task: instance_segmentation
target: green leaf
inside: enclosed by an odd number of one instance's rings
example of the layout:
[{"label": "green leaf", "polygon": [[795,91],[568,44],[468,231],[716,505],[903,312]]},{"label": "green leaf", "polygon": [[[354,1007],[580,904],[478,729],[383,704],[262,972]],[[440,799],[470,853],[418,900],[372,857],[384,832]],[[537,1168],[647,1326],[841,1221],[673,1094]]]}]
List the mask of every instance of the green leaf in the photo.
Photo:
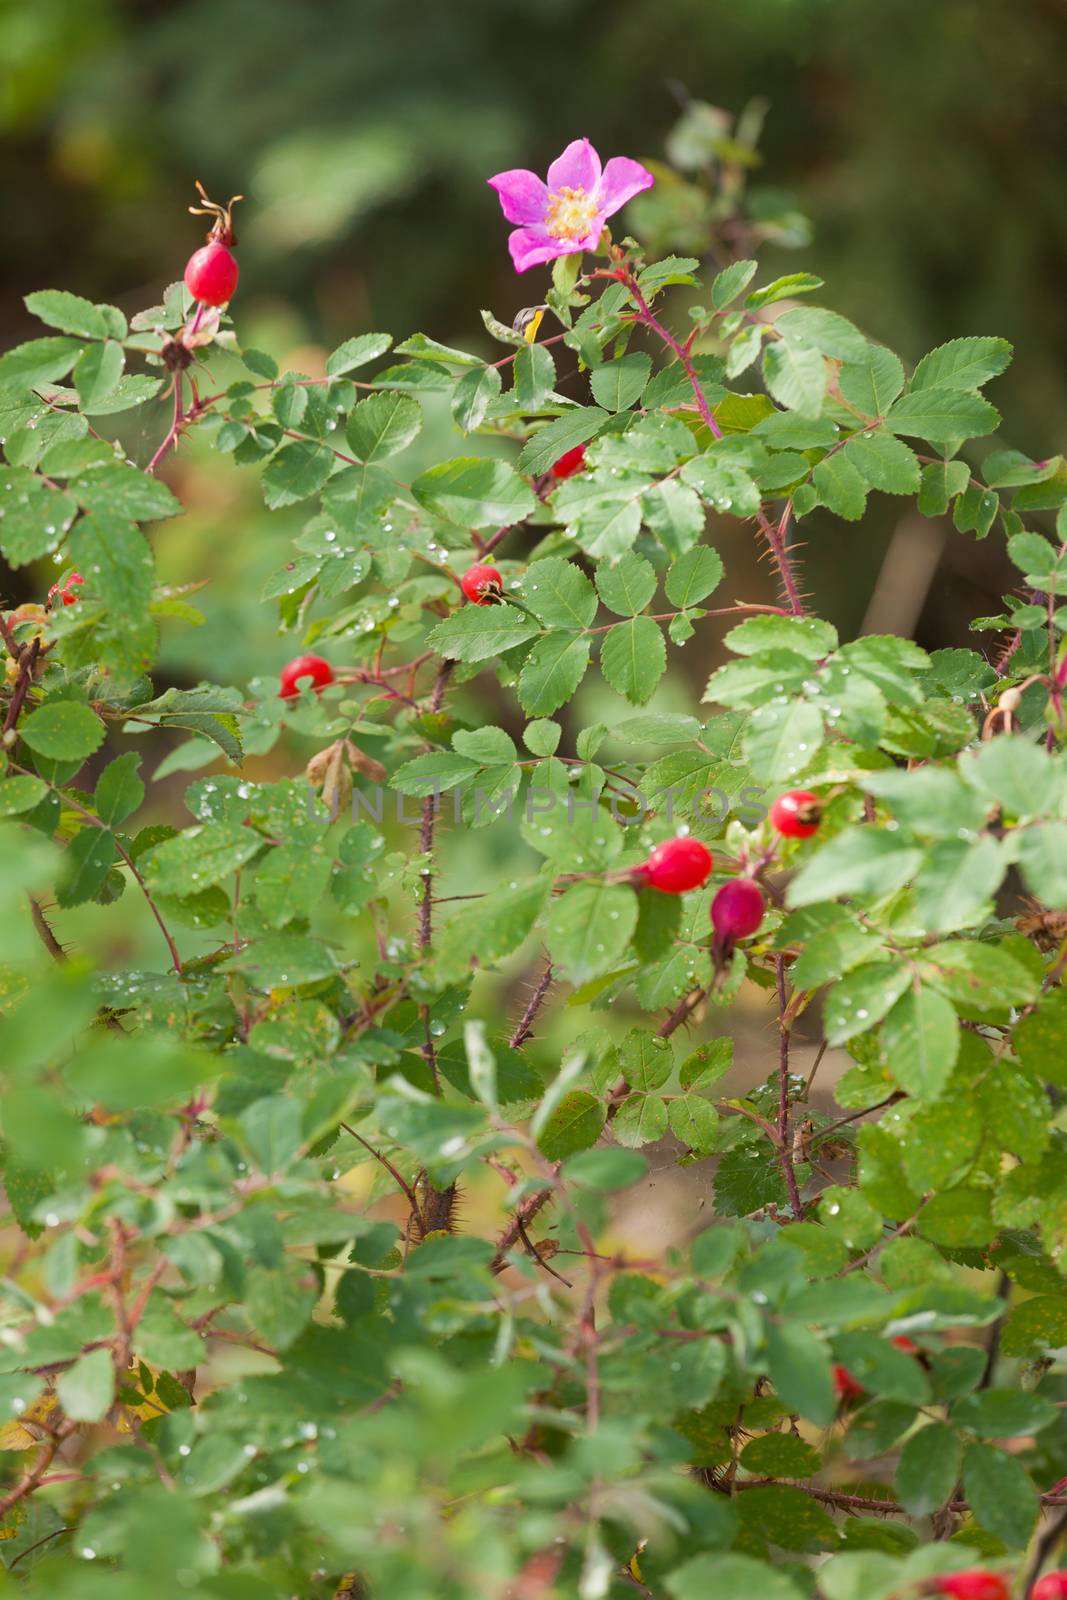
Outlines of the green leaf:
[{"label": "green leaf", "polygon": [[1057,1408],[1050,1400],[1041,1395],[1018,1389],[1001,1388],[987,1390],[965,1396],[955,1404],[952,1415],[953,1424],[989,1439],[999,1439],[1037,1433],[1057,1422]]},{"label": "green leaf", "polygon": [[499,460],[472,457],[454,459],[440,464],[419,475],[411,486],[414,497],[424,508],[468,529],[512,525],[528,516],[536,509],[537,501],[529,488],[508,464]]},{"label": "green leaf", "polygon": [[112,1354],[109,1348],[100,1348],[83,1355],[56,1379],[56,1391],[60,1403],[71,1422],[96,1423],[104,1419],[114,1400],[115,1381]]},{"label": "green leaf", "polygon": [[1054,808],[1059,785],[1056,770],[1047,752],[1023,736],[1004,736],[984,742],[976,756],[961,758],[960,772],[967,782],[1015,818],[1024,820]]},{"label": "green leaf", "polygon": [[277,509],[300,502],[317,493],[325,485],[336,465],[336,458],[331,450],[310,440],[300,440],[284,444],[271,459],[262,475],[262,485],[265,502],[270,509]]},{"label": "green leaf", "polygon": [[322,901],[328,890],[333,864],[331,858],[320,849],[311,849],[303,844],[277,847],[271,850],[255,875],[255,901],[265,921],[270,928],[280,928],[296,917],[309,917]]},{"label": "green leaf", "polygon": [[38,754],[56,761],[83,761],[101,745],[105,737],[105,726],[88,706],[74,701],[54,701],[46,703],[30,713],[19,725],[20,737]]},{"label": "green leaf", "polygon": [[36,560],[57,548],[77,515],[77,507],[73,499],[63,491],[46,488],[41,479],[19,468],[0,468],[0,491],[3,495],[3,518],[0,522],[0,547],[10,565],[17,568]]},{"label": "green leaf", "polygon": [[671,1100],[668,1109],[670,1127],[675,1136],[692,1151],[701,1154],[709,1152],[714,1146],[719,1120],[718,1112],[714,1106],[700,1095],[686,1094]]},{"label": "green leaf", "polygon": [[586,443],[602,430],[610,419],[610,413],[599,407],[578,407],[565,413],[532,435],[521,452],[518,463],[519,471],[531,475],[539,475],[547,472],[559,457],[578,445]]},{"label": "green leaf", "polygon": [[744,734],[744,752],[756,782],[778,783],[795,777],[810,765],[823,740],[823,720],[818,710],[807,701],[791,700],[782,705],[772,701],[753,712]]},{"label": "green leaf", "polygon": [[706,546],[698,546],[680,555],[668,570],[664,585],[666,594],[671,603],[683,609],[698,603],[704,599],[718,586],[723,574],[723,564],[717,551]]},{"label": "green leaf", "polygon": [[914,1434],[905,1444],[898,1463],[895,1482],[897,1496],[910,1514],[915,1517],[927,1517],[948,1501],[958,1480],[962,1452],[960,1442],[954,1431],[944,1423],[934,1422]]},{"label": "green leaf", "polygon": [[841,451],[828,456],[816,465],[812,474],[813,482],[823,504],[838,515],[848,520],[859,520],[866,510],[867,484],[851,460]]},{"label": "green leaf", "polygon": [[586,1150],[597,1141],[606,1119],[605,1105],[597,1096],[585,1090],[574,1090],[565,1094],[540,1130],[537,1144],[547,1160],[561,1160],[578,1152]]},{"label": "green leaf", "polygon": [[819,1470],[822,1461],[818,1450],[794,1433],[769,1433],[749,1439],[741,1452],[740,1463],[748,1472],[759,1475],[791,1477],[809,1477]]},{"label": "green leaf", "polygon": [[76,488],[78,501],[88,511],[129,521],[152,521],[171,517],[182,512],[182,505],[165,485],[133,467],[117,465],[99,468],[78,478]]},{"label": "green leaf", "polygon": [[110,826],[124,821],[143,804],[145,788],[139,774],[142,756],[135,752],[127,752],[110,762],[98,779],[94,797],[97,814],[102,822]]},{"label": "green leaf", "polygon": [[829,1351],[824,1341],[799,1323],[784,1321],[768,1324],[766,1332],[768,1373],[778,1395],[786,1407],[820,1426],[828,1426],[834,1419],[837,1404],[831,1374]]},{"label": "green leaf", "polygon": [[602,601],[616,614],[629,617],[641,612],[651,599],[657,586],[657,575],[650,562],[632,552],[628,552],[614,565],[600,564],[596,574],[596,586]]},{"label": "green leaf", "polygon": [[93,898],[99,893],[116,858],[115,839],[109,830],[87,825],[74,838],[67,850],[64,861],[66,876],[57,888],[57,902],[65,907],[78,905]]},{"label": "green leaf", "polygon": [[1049,822],[1031,826],[1019,832],[1016,840],[1017,856],[1024,879],[1031,892],[1050,908],[1061,909],[1067,907],[1067,822]]},{"label": "green leaf", "polygon": [[347,439],[353,451],[364,464],[372,465],[403,450],[417,437],[422,425],[422,409],[417,401],[406,395],[394,393],[378,393],[360,401],[350,415],[346,429]]},{"label": "green leaf", "polygon": [[944,996],[930,988],[909,988],[896,1004],[885,1021],[884,1040],[887,1063],[894,1078],[905,1091],[920,1099],[935,1099],[949,1082],[959,1049],[959,1024],[954,1008]]},{"label": "green leaf", "polygon": [[964,1494],[979,1525],[1013,1550],[1024,1549],[1031,1535],[1038,1511],[1037,1496],[1031,1479],[1017,1459],[987,1444],[973,1444],[966,1453],[963,1469]]},{"label": "green leaf", "polygon": [[526,660],[519,678],[518,699],[527,715],[549,716],[571,698],[586,672],[590,654],[589,638],[562,633],[551,633],[537,641]]},{"label": "green leaf", "polygon": [[616,1192],[629,1187],[648,1174],[648,1162],[644,1157],[633,1151],[616,1148],[589,1149],[567,1160],[561,1176],[568,1182],[603,1192]]},{"label": "green leaf", "polygon": [[547,920],[547,944],[552,957],[576,985],[583,983],[614,966],[626,950],[637,919],[637,900],[634,891],[627,885],[606,885],[592,880],[571,885],[552,905]]},{"label": "green leaf", "polygon": [[644,704],[650,699],[666,668],[666,646],[660,626],[650,618],[642,616],[617,624],[608,631],[602,643],[600,662],[602,672],[610,685],[636,705]]},{"label": "green leaf", "polygon": [[597,405],[615,413],[626,410],[639,400],[651,375],[651,358],[642,351],[619,357],[594,370],[590,376],[590,386]]},{"label": "green leaf", "polygon": [[488,659],[529,640],[538,633],[537,624],[525,614],[505,604],[490,606],[466,606],[455,612],[431,631],[428,641],[432,648],[448,659],[476,662]]},{"label": "green leaf", "polygon": [[784,407],[806,417],[818,417],[821,412],[826,389],[827,375],[826,361],[821,352],[813,346],[797,341],[782,340],[768,343],[763,352],[763,375],[769,392]]},{"label": "green leaf", "polygon": [[513,384],[512,397],[516,406],[526,412],[541,411],[555,388],[556,378],[555,363],[551,351],[540,345],[522,344],[517,351],[513,365]]},{"label": "green leaf", "polygon": [[98,306],[75,294],[59,290],[42,290],[26,295],[24,301],[26,308],[43,322],[63,333],[90,339],[125,338],[127,330],[125,317],[116,308],[109,306]]},{"label": "green leaf", "polygon": [[548,902],[551,880],[539,879],[529,884],[495,890],[456,912],[436,938],[438,968],[449,979],[459,978],[467,969],[475,949],[482,967],[490,967],[518,949],[529,935]]},{"label": "green leaf", "polygon": [[984,336],[955,339],[938,347],[922,358],[915,370],[910,386],[911,392],[926,389],[945,389],[974,390],[1004,371],[1011,362],[1012,346],[1004,339]]},{"label": "green leaf", "polygon": [[755,260],[740,260],[720,271],[711,283],[711,304],[718,310],[723,310],[745,289],[757,270],[758,264]]},{"label": "green leaf", "polygon": [[665,1580],[666,1592],[675,1600],[730,1600],[795,1600],[804,1600],[805,1592],[785,1572],[775,1569],[763,1561],[739,1554],[700,1554],[685,1562]]},{"label": "green leaf", "polygon": [[346,340],[331,353],[326,362],[325,370],[327,376],[334,378],[355,370],[388,351],[392,343],[391,335],[381,333],[365,333]]},{"label": "green leaf", "polygon": [[547,557],[530,565],[523,580],[521,594],[526,604],[548,628],[584,629],[592,623],[597,611],[597,594],[588,578],[577,564],[558,557]]},{"label": "green leaf", "polygon": [[762,288],[749,295],[746,300],[746,308],[753,310],[799,294],[809,293],[823,286],[825,281],[810,273],[804,272],[797,272],[781,276]]},{"label": "green leaf", "polygon": [[828,994],[825,1007],[824,1025],[828,1042],[837,1045],[872,1028],[894,1007],[910,981],[909,969],[900,962],[876,961],[861,966],[833,986]]},{"label": "green leaf", "polygon": [[93,343],[84,348],[74,367],[73,381],[83,408],[89,408],[113,393],[122,375],[125,362],[125,355],[122,345],[110,339],[100,343]]},{"label": "green leaf", "polygon": [[904,885],[917,873],[922,863],[922,852],[897,835],[869,827],[856,827],[843,832],[817,852],[791,883],[786,902],[795,907],[846,896],[864,895],[881,896],[890,894]]},{"label": "green leaf", "polygon": [[480,368],[472,368],[460,377],[453,390],[451,402],[452,415],[458,426],[465,432],[469,433],[478,429],[484,421],[490,405],[500,394],[502,385],[499,369],[492,365]]},{"label": "green leaf", "polygon": [[751,617],[730,630],[725,637],[725,642],[731,650],[738,654],[749,655],[775,648],[786,649],[814,663],[836,650],[838,643],[837,631],[830,623],[814,618],[800,618],[767,615]]},{"label": "green leaf", "polygon": [[294,1260],[284,1260],[270,1267],[256,1266],[249,1272],[245,1289],[244,1304],[251,1323],[268,1343],[278,1350],[285,1350],[297,1339],[309,1321],[320,1294],[320,1287],[309,1264]]},{"label": "green leaf", "polygon": [[32,809],[40,803],[48,793],[48,787],[41,779],[28,775],[21,775],[0,780],[0,817],[8,817],[20,814]]},{"label": "green leaf", "polygon": [[0,357],[0,389],[7,388],[20,392],[27,392],[46,384],[53,383],[65,376],[84,347],[78,339],[59,337],[48,337],[31,341],[15,347]]},{"label": "green leaf", "polygon": [[927,388],[909,392],[894,403],[886,417],[886,425],[890,432],[917,436],[934,442],[979,437],[994,432],[1001,419],[994,407],[982,397],[965,391],[947,388]]},{"label": "green leaf", "polygon": [[844,455],[870,487],[889,493],[909,495],[917,494],[920,486],[920,464],[911,449],[888,432],[877,430],[853,434],[844,447]]},{"label": "green leaf", "polygon": [[614,1137],[624,1148],[637,1148],[660,1139],[666,1133],[668,1124],[668,1112],[666,1103],[659,1096],[643,1092],[635,1092],[627,1095],[619,1107],[612,1125]]},{"label": "green leaf", "polygon": [[883,417],[904,387],[904,369],[898,357],[883,346],[869,343],[863,359],[842,365],[838,374],[838,387],[846,402],[863,415],[872,419]]},{"label": "green leaf", "polygon": [[239,823],[218,821],[190,827],[180,834],[152,848],[140,862],[149,886],[161,894],[180,896],[198,892],[222,882],[255,856],[265,843],[263,837],[254,830]]},{"label": "green leaf", "polygon": [[151,547],[135,523],[101,514],[81,518],[75,527],[68,546],[71,558],[120,623],[130,623],[145,610],[151,597],[154,579],[154,560]]},{"label": "green leaf", "polygon": [[448,790],[470,778],[477,771],[478,763],[461,754],[444,751],[435,751],[414,758],[400,767],[392,776],[392,785],[402,793],[423,797]]}]

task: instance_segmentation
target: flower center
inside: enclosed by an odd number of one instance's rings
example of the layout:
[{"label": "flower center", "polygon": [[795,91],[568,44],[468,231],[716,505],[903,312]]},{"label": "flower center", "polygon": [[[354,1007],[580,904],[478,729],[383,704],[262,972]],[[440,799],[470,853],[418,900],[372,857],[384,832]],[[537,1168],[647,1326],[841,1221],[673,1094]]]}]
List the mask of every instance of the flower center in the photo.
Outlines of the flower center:
[{"label": "flower center", "polygon": [[597,213],[597,203],[594,197],[586,194],[584,188],[561,186],[558,192],[552,194],[545,218],[546,231],[551,237],[559,239],[578,240],[589,233]]}]

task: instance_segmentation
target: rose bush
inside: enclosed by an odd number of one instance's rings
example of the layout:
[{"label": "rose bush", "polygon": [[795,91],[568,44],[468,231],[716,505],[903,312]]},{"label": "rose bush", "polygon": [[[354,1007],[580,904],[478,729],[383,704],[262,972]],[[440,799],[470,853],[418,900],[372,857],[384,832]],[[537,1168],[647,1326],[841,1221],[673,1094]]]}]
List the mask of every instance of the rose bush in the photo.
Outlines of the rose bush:
[{"label": "rose bush", "polygon": [[[57,289],[27,298],[48,331],[0,358],[0,550],[11,569],[52,558],[64,573],[43,602],[5,611],[1,807],[4,1243],[0,1548],[8,1587],[48,1596],[368,1597],[846,1600],[1052,1593],[1067,1503],[1065,1222],[1067,1039],[1067,771],[1063,763],[1067,464],[984,444],[1001,424],[985,393],[1012,353],[989,334],[944,343],[907,372],[896,354],[812,298],[823,285],[803,271],[761,285],[749,258],[705,278],[695,257],[652,259],[604,223],[654,175],[577,140],[548,172],[495,177],[520,271],[553,260],[545,301],[510,323],[485,314],[494,354],[362,331],[331,353],[323,377],[279,371],[220,306],[238,282],[228,209],[161,305],[133,318]],[[197,623],[190,597],[156,582],[152,545],[181,536],[168,459],[194,430],[298,521],[289,560],[266,587],[297,652],[278,678],[158,690],[151,677],[161,631]],[[846,552],[872,493],[899,496],[971,537],[1004,537],[1020,586],[970,649],[925,650],[899,636],[840,637],[805,594],[793,537],[807,523]],[[613,1198],[645,1181],[652,1145],[714,1170],[684,1246],[642,1259],[612,1234]],[[57,938],[52,907],[107,906],[123,895],[143,898],[158,940],[150,964],[97,970]],[[732,1008],[744,983],[760,989],[777,1046],[767,1082],[731,1093]],[[713,543],[724,518],[739,519],[776,567],[779,604],[739,598]],[[648,710],[671,660],[722,638],[730,654],[697,706]],[[164,770],[194,770],[183,827],[150,820],[139,740],[174,743]],[[172,420],[145,465],[128,459],[112,423],[163,397]],[[425,408],[444,405],[467,444],[409,476]],[[592,671],[628,710],[589,724],[579,687]],[[849,1056],[829,1111],[810,1100],[828,1050]],[[453,876],[452,851],[467,834],[483,842],[481,879]],[[260,780],[251,765],[286,738],[290,776]],[[500,974],[529,976],[522,1015],[504,1016]],[[558,1013],[567,1045],[549,1049],[538,1030]],[[521,845],[498,853],[499,818]]]}]

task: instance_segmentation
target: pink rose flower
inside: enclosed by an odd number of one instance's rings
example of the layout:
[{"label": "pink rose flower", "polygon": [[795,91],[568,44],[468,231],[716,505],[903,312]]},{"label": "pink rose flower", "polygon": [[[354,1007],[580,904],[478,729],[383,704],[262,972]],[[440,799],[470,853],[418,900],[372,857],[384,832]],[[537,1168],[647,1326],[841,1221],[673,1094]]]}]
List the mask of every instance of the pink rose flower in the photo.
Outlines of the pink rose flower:
[{"label": "pink rose flower", "polygon": [[653,174],[635,160],[615,156],[602,168],[599,156],[587,137],[573,141],[548,169],[547,183],[530,170],[514,169],[497,174],[487,181],[497,191],[505,219],[519,225],[509,236],[509,248],[517,273],[566,254],[596,249],[606,220],[635,195],[654,184]]}]

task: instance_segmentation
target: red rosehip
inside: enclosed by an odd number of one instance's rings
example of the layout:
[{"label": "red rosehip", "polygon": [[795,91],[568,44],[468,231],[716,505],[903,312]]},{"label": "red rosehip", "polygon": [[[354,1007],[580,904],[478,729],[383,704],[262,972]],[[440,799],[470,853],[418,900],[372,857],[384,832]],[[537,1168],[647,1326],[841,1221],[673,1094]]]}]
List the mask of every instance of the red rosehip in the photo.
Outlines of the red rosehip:
[{"label": "red rosehip", "polygon": [[838,1364],[833,1367],[833,1380],[835,1389],[840,1400],[848,1402],[863,1396],[866,1392],[864,1386],[860,1383],[846,1366]]},{"label": "red rosehip", "polygon": [[305,654],[295,658],[284,666],[280,674],[280,698],[293,698],[299,694],[301,681],[310,678],[312,686],[316,691],[334,682],[335,676],[331,664],[322,657],[312,654]]},{"label": "red rosehip", "polygon": [[1067,1571],[1058,1570],[1046,1574],[1037,1583],[1033,1589],[1031,1600],[1064,1600],[1067,1595]]},{"label": "red rosehip", "polygon": [[970,1569],[965,1571],[944,1575],[935,1579],[936,1593],[951,1597],[955,1600],[1010,1600],[1010,1589],[1007,1581],[1002,1575],[983,1569]]},{"label": "red rosehip", "polygon": [[232,298],[237,286],[239,275],[239,265],[231,250],[220,240],[212,240],[191,255],[186,267],[184,277],[185,285],[193,298],[211,307],[223,306]]},{"label": "red rosehip", "polygon": [[470,603],[477,605],[491,604],[500,599],[502,594],[502,579],[499,570],[491,565],[476,562],[464,574],[460,582],[462,592]]},{"label": "red rosehip", "polygon": [[663,892],[675,894],[700,887],[706,880],[712,870],[713,858],[706,846],[696,838],[681,835],[662,842],[654,847],[647,860],[638,870],[642,878],[652,887]]},{"label": "red rosehip", "polygon": [[563,480],[583,470],[585,465],[585,445],[578,445],[562,455],[550,468],[551,476],[557,480]]},{"label": "red rosehip", "polygon": [[48,592],[48,605],[53,606],[56,602],[57,598],[61,598],[64,607],[74,604],[78,601],[79,597],[75,590],[75,586],[82,586],[85,580],[79,572],[73,571],[64,581],[58,582],[51,587]]},{"label": "red rosehip", "polygon": [[773,803],[770,810],[770,819],[773,827],[783,836],[791,838],[808,838],[816,832],[820,822],[822,806],[817,797],[808,791],[799,790],[788,792],[778,797]]},{"label": "red rosehip", "polygon": [[764,904],[763,896],[757,884],[750,878],[735,878],[721,887],[713,899],[710,910],[711,920],[717,934],[724,939],[736,940],[746,938],[756,932],[763,920]]}]

